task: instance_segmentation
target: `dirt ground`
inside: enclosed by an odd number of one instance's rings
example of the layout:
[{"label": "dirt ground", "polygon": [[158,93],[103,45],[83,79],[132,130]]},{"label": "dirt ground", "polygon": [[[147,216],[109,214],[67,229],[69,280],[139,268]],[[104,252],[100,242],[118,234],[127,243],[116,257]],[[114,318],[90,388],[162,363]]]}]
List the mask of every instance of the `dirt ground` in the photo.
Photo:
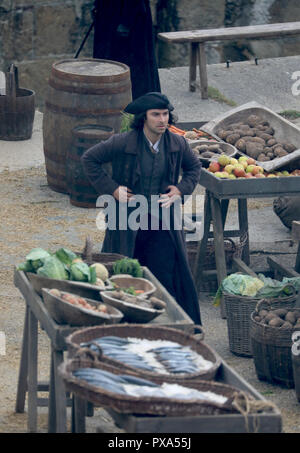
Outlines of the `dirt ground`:
[{"label": "dirt ground", "polygon": [[[53,250],[63,245],[76,251],[82,251],[86,236],[90,235],[96,247],[103,240],[103,234],[96,229],[96,210],[73,207],[70,203],[68,196],[51,191],[47,184],[44,165],[39,167],[12,172],[6,171],[0,174],[0,195],[3,202],[1,207],[2,219],[2,234],[0,240],[0,250],[2,261],[0,272],[0,332],[4,332],[6,341],[4,354],[0,354],[0,433],[27,433],[27,405],[24,413],[15,413],[15,405],[22,337],[25,308],[24,300],[13,282],[13,274],[14,266],[24,260],[25,255],[34,247],[41,247]],[[219,310],[212,305],[212,294],[201,297],[201,309],[206,340],[223,358],[231,366],[263,395],[278,406],[282,414],[284,433],[300,433],[300,405],[296,400],[294,389],[286,389],[259,381],[256,377],[252,359],[242,358],[235,356],[229,352],[228,345],[226,320],[220,318]],[[113,424],[109,415],[104,410],[96,409],[95,416],[87,419],[87,432],[123,432]],[[50,360],[48,337],[39,326],[39,379],[48,380]],[[38,419],[38,432],[47,433],[47,408],[39,408]],[[70,422],[70,413],[68,413],[68,422]],[[265,206],[271,206],[269,201]]]}]

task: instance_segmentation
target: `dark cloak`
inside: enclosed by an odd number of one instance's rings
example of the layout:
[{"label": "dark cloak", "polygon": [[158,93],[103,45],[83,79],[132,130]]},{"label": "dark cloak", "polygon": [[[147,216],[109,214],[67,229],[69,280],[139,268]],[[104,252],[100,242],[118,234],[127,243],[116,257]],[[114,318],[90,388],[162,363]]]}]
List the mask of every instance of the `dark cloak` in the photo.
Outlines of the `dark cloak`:
[{"label": "dark cloak", "polygon": [[161,92],[158,70],[155,53],[152,18],[149,0],[96,0],[95,5],[96,9],[95,14],[93,58],[112,60],[127,64],[130,67],[132,88],[132,98],[134,99],[148,92],[154,91]]},{"label": "dark cloak", "polygon": [[[111,195],[121,185],[127,186],[135,194],[139,193],[141,172],[138,156],[144,131],[133,131],[126,133],[113,135],[111,138],[94,146],[84,153],[82,157],[82,163],[86,174],[90,182],[100,195]],[[176,185],[183,195],[191,195],[199,181],[201,164],[183,137],[166,131],[162,138],[164,142],[163,147],[166,151],[167,169],[165,176],[161,184],[161,193],[165,193],[168,185]],[[196,291],[188,260],[183,229],[179,230],[170,230],[170,235],[176,250],[177,301],[196,324],[201,324],[200,310]],[[119,253],[130,257],[134,256],[137,231],[132,230],[106,229],[102,252]],[[112,176],[108,175],[101,166],[108,162],[112,162]],[[119,225],[119,203],[116,201],[116,225]],[[128,208],[128,217],[135,208]],[[179,182],[180,174],[182,177]]]}]

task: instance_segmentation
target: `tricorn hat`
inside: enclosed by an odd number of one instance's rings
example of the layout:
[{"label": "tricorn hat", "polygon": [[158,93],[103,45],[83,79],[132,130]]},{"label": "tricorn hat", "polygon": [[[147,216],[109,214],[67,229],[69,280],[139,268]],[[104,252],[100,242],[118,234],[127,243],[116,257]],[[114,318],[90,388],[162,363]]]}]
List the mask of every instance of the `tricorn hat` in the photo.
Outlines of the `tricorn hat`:
[{"label": "tricorn hat", "polygon": [[133,114],[137,114],[142,113],[150,109],[167,109],[171,111],[175,109],[169,101],[167,97],[159,92],[150,92],[141,96],[133,101],[129,104],[127,106],[124,110],[127,113]]}]

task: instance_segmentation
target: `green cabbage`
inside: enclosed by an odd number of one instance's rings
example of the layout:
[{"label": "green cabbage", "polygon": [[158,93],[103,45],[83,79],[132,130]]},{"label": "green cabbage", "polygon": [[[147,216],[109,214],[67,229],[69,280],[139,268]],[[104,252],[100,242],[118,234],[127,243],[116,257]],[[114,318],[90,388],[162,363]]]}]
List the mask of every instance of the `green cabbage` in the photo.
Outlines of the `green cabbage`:
[{"label": "green cabbage", "polygon": [[95,283],[96,281],[96,274],[95,269],[89,267],[86,263],[82,262],[76,262],[70,265],[70,278],[71,280],[87,282],[91,283]]},{"label": "green cabbage", "polygon": [[214,306],[219,306],[223,292],[235,295],[239,295],[246,296],[255,297],[257,293],[264,285],[263,281],[258,278],[250,276],[246,274],[237,273],[233,273],[224,279],[221,284],[218,290],[214,299]]},{"label": "green cabbage", "polygon": [[41,267],[37,270],[37,274],[44,277],[51,278],[59,280],[68,280],[69,276],[68,272],[64,264],[54,255],[52,255],[44,260],[44,263],[42,267]]},{"label": "green cabbage", "polygon": [[43,266],[45,259],[51,256],[51,254],[47,251],[41,248],[33,248],[26,257],[27,266],[28,270],[30,267],[32,272],[36,272],[41,266]]},{"label": "green cabbage", "polygon": [[74,259],[78,258],[78,256],[72,251],[66,248],[59,248],[55,253],[55,254],[59,260],[63,263],[67,265],[71,265]]}]

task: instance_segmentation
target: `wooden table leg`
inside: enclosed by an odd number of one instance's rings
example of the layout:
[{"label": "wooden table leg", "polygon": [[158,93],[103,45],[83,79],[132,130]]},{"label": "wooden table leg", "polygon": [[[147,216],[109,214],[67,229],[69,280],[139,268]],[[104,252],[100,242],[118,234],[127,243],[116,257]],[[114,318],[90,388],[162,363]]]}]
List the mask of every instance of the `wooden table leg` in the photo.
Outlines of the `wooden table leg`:
[{"label": "wooden table leg", "polygon": [[[227,277],[227,273],[225,253],[224,246],[223,221],[222,217],[221,202],[212,195],[210,199],[211,203],[211,207],[213,226],[214,244],[215,248],[216,270],[217,268],[218,285],[220,285],[223,279]],[[221,317],[226,318],[224,303],[222,298],[221,303]]]},{"label": "wooden table leg", "polygon": [[65,386],[63,380],[58,373],[57,369],[59,365],[63,362],[63,351],[55,350],[53,349],[52,353],[53,357],[53,369],[54,377],[55,399],[55,405],[56,411],[55,415],[56,419],[56,433],[64,433],[67,431],[66,420],[67,400]]},{"label": "wooden table leg", "polygon": [[196,87],[197,67],[198,56],[199,52],[198,43],[191,43],[190,46],[190,54],[189,75],[189,89],[192,93],[196,91]]},{"label": "wooden table leg", "polygon": [[28,366],[28,339],[29,317],[29,311],[27,303],[26,308],[24,322],[23,334],[21,355],[18,382],[16,400],[16,404],[15,409],[16,413],[23,413],[25,408],[25,403],[27,388]]},{"label": "wooden table leg", "polygon": [[211,220],[210,196],[207,191],[205,195],[204,206],[204,217],[203,236],[201,240],[198,245],[197,250],[195,262],[193,270],[194,280],[198,294],[201,286],[203,266],[205,259],[208,239],[210,230]]},{"label": "wooden table leg", "polygon": [[28,330],[29,334],[28,343],[28,432],[37,432],[37,393],[38,389],[37,372],[37,366],[38,356],[37,352],[38,334],[38,322],[36,318],[31,309],[29,309]]},{"label": "wooden table leg", "polygon": [[239,221],[240,237],[240,241],[243,246],[241,259],[248,265],[250,265],[250,258],[249,241],[248,220],[247,203],[247,199],[238,199],[238,215]]},{"label": "wooden table leg", "polygon": [[49,391],[49,395],[48,416],[48,433],[55,433],[56,431],[56,413],[55,392],[55,377],[54,372],[53,355],[51,350],[50,357],[50,374]]},{"label": "wooden table leg", "polygon": [[87,401],[73,394],[72,420],[72,432],[77,433],[85,433],[86,431],[86,426],[85,419],[87,407]]},{"label": "wooden table leg", "polygon": [[199,43],[199,63],[200,81],[201,87],[200,85],[202,99],[208,99],[208,89],[207,68],[207,63],[205,49],[205,43]]}]

